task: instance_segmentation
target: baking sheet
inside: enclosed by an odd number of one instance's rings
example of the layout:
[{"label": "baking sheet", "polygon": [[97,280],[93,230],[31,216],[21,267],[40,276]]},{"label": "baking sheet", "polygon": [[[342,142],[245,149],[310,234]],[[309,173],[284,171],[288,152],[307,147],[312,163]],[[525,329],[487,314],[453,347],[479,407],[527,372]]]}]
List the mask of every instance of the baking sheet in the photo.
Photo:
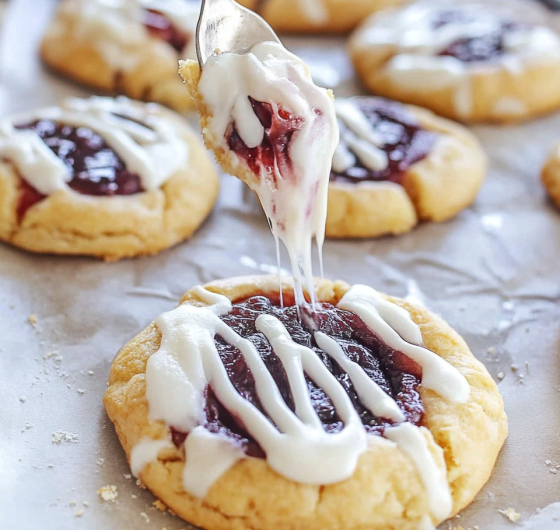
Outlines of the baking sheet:
[{"label": "baking sheet", "polygon": [[[242,185],[231,177],[224,177],[221,199],[212,216],[192,240],[155,257],[107,264],[88,259],[36,256],[0,244],[0,530],[182,529],[189,526],[178,518],[153,508],[153,495],[135,485],[116,435],[101,405],[111,362],[118,349],[160,313],[174,307],[181,294],[193,285],[224,277],[275,271],[275,247],[266,222],[253,205],[242,202]],[[475,127],[492,163],[489,176],[476,204],[450,223],[423,225],[407,236],[360,242],[326,242],[324,256],[326,277],[365,283],[395,295],[412,297],[439,313],[459,331],[499,383],[510,419],[511,434],[491,480],[470,508],[442,528],[462,527],[498,530],[515,528],[498,510],[515,509],[528,529],[545,530],[560,528],[560,358],[558,334],[560,318],[560,215],[546,198],[537,178],[549,147],[560,134],[560,114],[515,127]],[[41,69],[34,50],[52,1],[22,0],[33,15],[11,35],[0,87],[0,111],[4,114],[56,102],[62,97],[89,93]],[[341,39],[290,38],[285,42],[310,62],[315,73],[341,95],[358,93]],[[116,502],[101,501],[96,491],[107,484],[117,486]]]}]

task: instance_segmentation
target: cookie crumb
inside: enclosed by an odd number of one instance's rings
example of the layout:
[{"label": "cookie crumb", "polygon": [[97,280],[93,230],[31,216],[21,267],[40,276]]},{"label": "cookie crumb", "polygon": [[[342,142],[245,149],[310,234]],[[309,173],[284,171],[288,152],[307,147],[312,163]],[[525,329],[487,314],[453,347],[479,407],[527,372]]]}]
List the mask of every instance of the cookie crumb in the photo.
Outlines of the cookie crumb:
[{"label": "cookie crumb", "polygon": [[89,376],[93,376],[94,375],[94,371],[90,370],[89,369],[88,374]]},{"label": "cookie crumb", "polygon": [[23,396],[21,397],[19,398],[21,399],[19,399],[21,403],[25,403],[27,401],[27,397]]},{"label": "cookie crumb", "polygon": [[492,346],[487,349],[487,353],[491,355],[493,355],[494,354],[496,350],[495,347]]},{"label": "cookie crumb", "polygon": [[497,377],[500,381],[504,379],[505,378],[505,374],[503,372],[499,372],[497,375]]},{"label": "cookie crumb", "polygon": [[104,486],[97,491],[98,494],[103,501],[110,502],[114,502],[118,496],[117,485],[108,485]]},{"label": "cookie crumb", "polygon": [[148,516],[145,512],[140,512],[140,516],[144,519],[146,523],[148,523],[150,522],[150,518]]},{"label": "cookie crumb", "polygon": [[34,329],[37,326],[38,322],[37,316],[34,314],[30,314],[28,318],[28,321]]},{"label": "cookie crumb", "polygon": [[75,512],[75,517],[83,517],[81,516],[85,513],[84,512],[83,510],[79,510]]},{"label": "cookie crumb", "polygon": [[140,479],[138,479],[136,480],[136,484],[139,488],[143,489],[146,489],[146,486],[142,483]]},{"label": "cookie crumb", "polygon": [[76,502],[75,500],[71,500],[69,504],[69,506],[74,507],[72,506],[76,506]]},{"label": "cookie crumb", "polygon": [[82,389],[77,389],[78,394],[82,395],[85,394],[86,391]]},{"label": "cookie crumb", "polygon": [[154,509],[155,508],[163,512],[166,512],[167,510],[167,506],[159,499],[153,502]]},{"label": "cookie crumb", "polygon": [[52,433],[52,438],[51,440],[53,444],[74,443],[78,443],[78,437],[75,433],[59,430]]},{"label": "cookie crumb", "polygon": [[519,366],[516,364],[512,364],[511,366],[511,370],[515,372],[519,370]]},{"label": "cookie crumb", "polygon": [[85,507],[89,507],[89,502],[87,501],[83,501],[83,506]]},{"label": "cookie crumb", "polygon": [[498,510],[498,512],[508,519],[510,522],[515,523],[519,522],[521,518],[521,514],[517,512],[513,509],[513,508],[509,507],[505,510]]},{"label": "cookie crumb", "polygon": [[132,475],[130,474],[125,474],[123,475],[126,480],[130,480],[132,477]]},{"label": "cookie crumb", "polygon": [[96,463],[98,466],[102,466],[104,463],[104,458],[100,458],[98,459],[97,459]]}]

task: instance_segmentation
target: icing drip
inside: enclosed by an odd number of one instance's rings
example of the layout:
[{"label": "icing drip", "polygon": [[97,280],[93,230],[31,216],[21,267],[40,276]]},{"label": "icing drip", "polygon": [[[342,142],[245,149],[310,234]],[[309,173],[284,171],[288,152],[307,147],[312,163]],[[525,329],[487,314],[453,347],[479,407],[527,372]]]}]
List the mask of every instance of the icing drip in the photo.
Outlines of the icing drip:
[{"label": "icing drip", "polygon": [[[147,397],[150,417],[189,434],[186,439],[187,463],[184,474],[184,488],[197,497],[204,497],[214,482],[238,460],[247,456],[221,432],[209,432],[204,426],[205,389],[211,387],[217,399],[262,447],[268,463],[279,474],[297,482],[311,484],[332,484],[351,477],[360,456],[367,448],[368,434],[347,392],[312,349],[294,340],[282,322],[275,315],[261,314],[256,321],[256,327],[266,338],[285,370],[293,403],[288,405],[271,373],[258,352],[253,341],[241,337],[219,317],[232,310],[231,300],[198,287],[194,294],[208,306],[200,307],[185,304],[159,318],[156,323],[162,335],[160,349],[149,359],[146,372]],[[422,368],[422,384],[450,401],[465,402],[469,395],[468,383],[458,371],[438,356],[422,347],[422,334],[407,311],[387,301],[372,289],[356,285],[348,291],[338,304],[339,308],[355,312],[375,335],[417,363]],[[385,429],[385,437],[396,444],[413,461],[426,488],[433,517],[440,520],[449,515],[451,502],[442,456],[435,461],[421,429],[409,422]],[[400,422],[405,418],[394,400],[372,381],[361,366],[351,360],[337,342],[322,332],[314,332],[317,343],[348,375],[362,403],[373,413]],[[239,350],[254,381],[263,412],[236,390],[216,349],[216,336]],[[305,375],[330,398],[344,426],[340,431],[327,432],[312,403]]]},{"label": "icing drip", "polygon": [[[331,162],[338,140],[338,128],[332,100],[327,91],[314,85],[304,64],[280,44],[266,42],[256,45],[246,54],[240,55],[229,53],[220,54],[210,58],[204,66],[199,84],[199,90],[210,110],[208,128],[213,138],[230,154],[235,166],[243,157],[253,172],[258,168],[252,185],[270,222],[274,237],[281,240],[287,248],[290,257],[296,288],[298,307],[305,303],[302,286],[314,297],[311,250],[313,235],[320,249],[324,239],[328,186]],[[222,82],[228,78],[227,86]]]},{"label": "icing drip", "polygon": [[[194,41],[191,37],[195,34],[200,8],[197,3],[180,0],[68,0],[61,7],[62,11],[73,18],[72,30],[74,35],[94,46],[109,64],[116,68],[133,69],[142,58],[144,51],[143,45],[150,39],[150,26],[144,24],[149,11],[160,13],[180,32],[188,37],[186,46],[180,52],[183,57],[196,57]],[[179,41],[175,39],[168,44],[174,47]]]},{"label": "icing drip", "polygon": [[0,156],[12,162],[20,175],[36,190],[43,195],[49,195],[66,188],[73,175],[72,169],[50,149],[35,131],[16,128],[20,124],[44,120],[77,128],[83,127],[99,135],[124,163],[128,171],[138,175],[144,190],[158,189],[172,174],[185,165],[188,158],[188,147],[174,124],[160,115],[160,106],[136,104],[125,98],[114,99],[110,98],[94,97],[87,99],[69,99],[60,106],[38,110],[26,115],[21,115],[0,123]]},{"label": "icing drip", "polygon": [[351,99],[337,99],[335,103],[341,134],[341,139],[334,156],[331,180],[343,180],[352,182],[371,181],[389,181],[401,183],[404,173],[414,164],[428,155],[437,139],[437,135],[423,129],[406,108],[399,103],[377,98],[353,98]]},{"label": "icing drip", "polygon": [[388,16],[381,16],[378,22],[370,25],[362,32],[357,45],[365,50],[371,46],[389,46],[397,49],[394,57],[385,64],[385,71],[393,82],[406,86],[425,87],[431,91],[452,86],[456,89],[456,108],[459,115],[468,115],[473,107],[470,86],[470,76],[473,70],[489,64],[519,71],[534,61],[546,61],[560,56],[560,38],[549,28],[508,21],[501,18],[500,12],[489,10],[488,6],[480,4],[471,4],[449,8],[442,3],[420,2]]}]

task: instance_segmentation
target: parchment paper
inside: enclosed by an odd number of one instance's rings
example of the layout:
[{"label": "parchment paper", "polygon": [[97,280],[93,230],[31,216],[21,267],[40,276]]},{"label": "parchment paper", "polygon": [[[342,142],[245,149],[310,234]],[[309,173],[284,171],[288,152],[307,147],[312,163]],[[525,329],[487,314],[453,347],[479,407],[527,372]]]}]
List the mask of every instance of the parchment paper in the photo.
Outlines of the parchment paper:
[{"label": "parchment paper", "polygon": [[[275,271],[275,247],[266,222],[257,209],[242,200],[242,185],[230,177],[224,177],[221,199],[212,216],[192,240],[155,257],[107,264],[89,259],[36,256],[0,244],[0,530],[180,529],[189,525],[152,507],[153,495],[136,487],[113,429],[101,405],[110,366],[116,351],[161,312],[174,308],[181,294],[192,286],[218,278]],[[460,332],[500,384],[510,418],[511,434],[488,485],[461,517],[441,526],[503,530],[515,527],[497,511],[513,507],[530,529],[560,529],[560,490],[560,369],[558,336],[560,317],[560,213],[549,203],[537,177],[550,145],[560,136],[560,114],[513,127],[475,127],[491,161],[490,173],[476,204],[448,224],[424,224],[407,236],[360,242],[328,242],[325,246],[325,276],[369,284],[392,294],[416,299],[440,314]],[[0,90],[1,114],[57,102],[62,97],[89,93],[41,69],[34,51],[51,2],[26,1],[32,16],[11,35]],[[341,95],[359,93],[344,51],[344,39],[290,38],[286,42],[312,64],[314,72]],[[117,486],[116,502],[101,501],[96,490],[107,485]]]}]

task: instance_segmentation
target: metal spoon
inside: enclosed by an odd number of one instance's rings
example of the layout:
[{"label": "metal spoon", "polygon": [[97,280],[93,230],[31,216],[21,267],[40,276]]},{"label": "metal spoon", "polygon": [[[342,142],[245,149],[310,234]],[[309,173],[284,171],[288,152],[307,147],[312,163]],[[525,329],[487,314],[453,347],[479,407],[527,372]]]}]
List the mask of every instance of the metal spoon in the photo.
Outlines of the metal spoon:
[{"label": "metal spoon", "polygon": [[245,53],[256,44],[266,41],[281,42],[267,22],[254,12],[240,5],[233,0],[203,0],[200,17],[198,22],[196,36],[196,50],[199,63],[202,67],[208,59],[217,52]]}]

